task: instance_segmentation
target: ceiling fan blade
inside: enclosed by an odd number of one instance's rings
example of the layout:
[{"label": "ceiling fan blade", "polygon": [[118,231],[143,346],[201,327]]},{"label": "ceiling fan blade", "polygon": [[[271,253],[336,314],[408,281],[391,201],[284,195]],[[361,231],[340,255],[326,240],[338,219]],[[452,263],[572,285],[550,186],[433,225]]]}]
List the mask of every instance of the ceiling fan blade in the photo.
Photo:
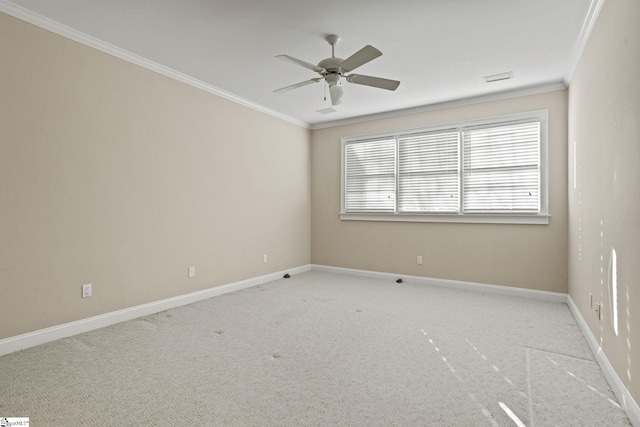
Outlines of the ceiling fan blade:
[{"label": "ceiling fan blade", "polygon": [[295,84],[288,86],[275,90],[274,89],[274,93],[279,93],[294,89],[305,86],[310,84],[319,82],[323,78],[314,78],[309,80],[308,80]]},{"label": "ceiling fan blade", "polygon": [[278,55],[275,57],[289,62],[291,62],[300,65],[306,68],[319,73],[326,71],[324,68],[319,67],[315,65],[299,59],[292,57],[288,55]]},{"label": "ceiling fan blade", "polygon": [[340,67],[343,72],[350,72],[364,64],[382,55],[382,53],[377,49],[369,45],[368,45],[363,48],[349,57],[342,62]]},{"label": "ceiling fan blade", "polygon": [[353,74],[346,77],[347,81],[352,83],[374,87],[394,91],[398,87],[400,83],[399,81],[363,75]]}]

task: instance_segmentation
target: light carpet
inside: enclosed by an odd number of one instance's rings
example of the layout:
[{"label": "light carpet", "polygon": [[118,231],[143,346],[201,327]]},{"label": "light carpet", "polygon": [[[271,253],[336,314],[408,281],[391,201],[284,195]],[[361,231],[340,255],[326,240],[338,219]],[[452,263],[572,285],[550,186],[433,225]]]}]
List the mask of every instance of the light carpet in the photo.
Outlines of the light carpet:
[{"label": "light carpet", "polygon": [[384,280],[313,271],[61,340],[0,357],[0,417],[30,417],[31,425],[192,425],[241,426],[630,426],[566,304]]}]

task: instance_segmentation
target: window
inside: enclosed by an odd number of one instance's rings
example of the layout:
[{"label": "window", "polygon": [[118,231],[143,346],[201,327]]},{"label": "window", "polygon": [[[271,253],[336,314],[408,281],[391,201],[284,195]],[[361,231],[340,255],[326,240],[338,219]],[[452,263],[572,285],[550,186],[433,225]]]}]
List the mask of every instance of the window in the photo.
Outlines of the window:
[{"label": "window", "polygon": [[394,138],[384,138],[379,140],[365,141],[354,144],[345,145],[345,154],[346,162],[345,209],[350,212],[395,212],[395,194],[396,188],[395,175],[396,163],[395,159],[396,145]]},{"label": "window", "polygon": [[400,212],[457,212],[459,202],[458,185],[459,143],[460,137],[458,132],[446,131],[442,132],[429,132],[398,136],[398,203]]},{"label": "window", "polygon": [[548,223],[547,168],[547,110],[530,113],[365,137],[342,138],[342,219],[409,221],[477,222],[531,223]]}]

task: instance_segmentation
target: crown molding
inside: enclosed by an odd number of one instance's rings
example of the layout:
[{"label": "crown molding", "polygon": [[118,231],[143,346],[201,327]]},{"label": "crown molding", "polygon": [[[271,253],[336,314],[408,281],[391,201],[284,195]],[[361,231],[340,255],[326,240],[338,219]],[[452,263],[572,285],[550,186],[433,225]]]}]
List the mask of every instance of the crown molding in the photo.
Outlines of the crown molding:
[{"label": "crown molding", "polygon": [[562,81],[548,83],[478,96],[458,99],[420,106],[386,112],[367,115],[321,123],[311,125],[311,130],[315,130],[359,123],[370,121],[392,118],[438,110],[475,104],[518,97],[538,94],[567,89],[567,87]]},{"label": "crown molding", "polygon": [[580,36],[571,56],[569,72],[560,81],[506,91],[465,98],[457,99],[420,106],[379,113],[312,124],[265,107],[185,74],[103,41],[5,0],[0,0],[0,11],[54,33],[100,51],[215,95],[306,129],[315,130],[396,117],[492,101],[567,89],[572,76],[605,0],[591,0],[589,10],[581,29]]},{"label": "crown molding", "polygon": [[71,40],[147,69],[199,89],[268,115],[307,129],[311,128],[308,123],[265,107],[221,89],[185,74],[108,43],[24,8],[4,0],[0,0],[0,11]]},{"label": "crown molding", "polygon": [[571,55],[567,74],[564,76],[563,81],[567,87],[569,86],[576,68],[590,36],[602,8],[606,0],[591,0],[588,12],[583,23],[578,39]]}]

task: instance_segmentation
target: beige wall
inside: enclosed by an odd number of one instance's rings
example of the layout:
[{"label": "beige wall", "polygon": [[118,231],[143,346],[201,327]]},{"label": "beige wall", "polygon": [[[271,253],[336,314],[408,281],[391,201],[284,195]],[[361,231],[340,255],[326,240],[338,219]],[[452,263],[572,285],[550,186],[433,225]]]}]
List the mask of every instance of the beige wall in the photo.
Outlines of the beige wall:
[{"label": "beige wall", "polygon": [[[87,47],[0,13],[0,300],[1,306],[0,339],[87,317],[310,263],[310,208],[309,131],[181,83]],[[81,284],[93,283],[93,298],[81,299]],[[196,266],[197,278],[187,279],[187,267]],[[269,254],[269,263],[263,263],[263,254]]]},{"label": "beige wall", "polygon": [[[610,0],[605,3],[571,82],[569,96],[569,293],[614,367],[636,401],[640,403],[640,82],[640,3],[636,0]],[[603,302],[603,319],[599,320],[589,304],[589,293],[593,294],[594,304]],[[618,333],[613,329],[617,305]],[[617,299],[612,298],[617,283]],[[616,265],[614,270],[613,250],[616,254]]]},{"label": "beige wall", "polygon": [[[312,135],[312,263],[333,266],[518,287],[560,292],[567,292],[567,201],[566,197],[567,153],[567,94],[565,90],[447,109],[314,131]],[[340,202],[340,187],[341,137],[412,128],[537,110],[549,109],[550,205],[550,225],[520,225],[343,221],[339,220]],[[416,265],[416,255],[424,256],[424,265]]]}]

